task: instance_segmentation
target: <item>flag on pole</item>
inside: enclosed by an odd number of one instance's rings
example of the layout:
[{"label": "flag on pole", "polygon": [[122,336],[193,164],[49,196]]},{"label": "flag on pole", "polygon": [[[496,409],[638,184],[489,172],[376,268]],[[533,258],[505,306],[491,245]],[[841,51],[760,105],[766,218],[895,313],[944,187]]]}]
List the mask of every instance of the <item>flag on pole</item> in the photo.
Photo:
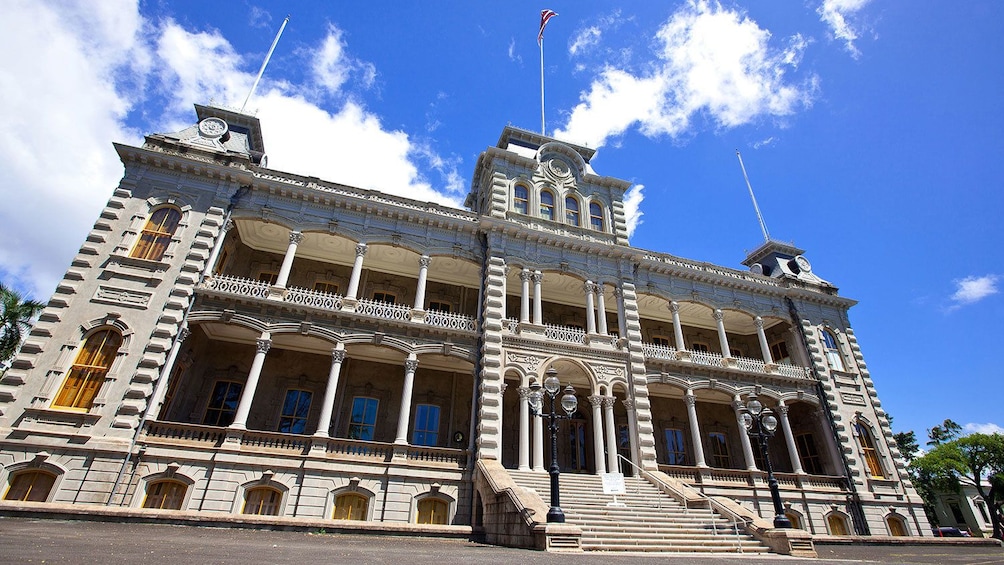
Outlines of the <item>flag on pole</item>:
[{"label": "flag on pole", "polygon": [[541,18],[540,27],[538,35],[538,44],[541,44],[543,37],[544,29],[548,21],[553,17],[559,15],[552,10],[546,9],[541,11]]}]

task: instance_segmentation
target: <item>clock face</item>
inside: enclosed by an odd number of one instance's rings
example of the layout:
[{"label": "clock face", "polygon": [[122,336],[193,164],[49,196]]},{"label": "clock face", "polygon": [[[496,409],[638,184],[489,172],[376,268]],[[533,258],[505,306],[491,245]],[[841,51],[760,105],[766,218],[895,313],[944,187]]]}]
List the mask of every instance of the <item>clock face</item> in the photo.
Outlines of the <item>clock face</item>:
[{"label": "clock face", "polygon": [[225,134],[228,128],[226,122],[219,118],[213,117],[202,120],[199,124],[199,131],[204,137],[211,138],[218,138]]},{"label": "clock face", "polygon": [[801,271],[810,272],[811,270],[811,265],[807,259],[804,256],[800,255],[794,258],[797,265]]}]

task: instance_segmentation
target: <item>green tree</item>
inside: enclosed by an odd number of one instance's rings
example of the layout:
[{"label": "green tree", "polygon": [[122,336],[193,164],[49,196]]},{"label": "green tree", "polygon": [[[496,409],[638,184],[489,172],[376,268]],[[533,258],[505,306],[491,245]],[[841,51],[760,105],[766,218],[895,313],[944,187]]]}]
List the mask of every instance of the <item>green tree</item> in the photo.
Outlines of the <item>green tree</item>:
[{"label": "green tree", "polygon": [[893,433],[893,437],[899,449],[902,456],[907,464],[910,464],[916,457],[919,451],[919,445],[916,438],[915,431]]},{"label": "green tree", "polygon": [[951,419],[945,419],[941,425],[937,425],[928,430],[929,441],[926,444],[930,446],[937,446],[955,439],[959,437],[962,431],[962,427]]},{"label": "green tree", "polygon": [[1001,521],[1001,508],[1004,503],[1004,435],[975,433],[964,437],[949,440],[939,444],[926,454],[914,460],[911,466],[918,476],[927,481],[927,485],[934,490],[957,492],[960,488],[960,479],[966,479],[972,483],[989,508],[994,538],[1004,539]]},{"label": "green tree", "polygon": [[0,283],[0,364],[13,358],[19,346],[26,331],[30,328],[32,319],[46,307],[43,303],[27,299],[21,294]]}]

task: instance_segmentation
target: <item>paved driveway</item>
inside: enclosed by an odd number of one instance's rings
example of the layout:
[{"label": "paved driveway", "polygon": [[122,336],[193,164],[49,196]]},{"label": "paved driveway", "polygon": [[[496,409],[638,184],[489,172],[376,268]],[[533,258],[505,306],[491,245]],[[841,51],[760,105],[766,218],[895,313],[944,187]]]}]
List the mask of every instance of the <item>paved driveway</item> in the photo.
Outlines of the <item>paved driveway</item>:
[{"label": "paved driveway", "polygon": [[820,559],[799,559],[777,556],[731,556],[594,554],[557,554],[502,548],[454,540],[220,528],[19,518],[0,518],[0,563],[133,565],[149,563],[188,564],[334,564],[384,563],[400,565],[470,565],[547,564],[552,563],[601,565],[670,563],[676,565],[742,564],[825,565],[841,563],[869,563],[979,565],[1004,564],[1004,549],[989,547],[951,547],[823,546],[819,548]]}]

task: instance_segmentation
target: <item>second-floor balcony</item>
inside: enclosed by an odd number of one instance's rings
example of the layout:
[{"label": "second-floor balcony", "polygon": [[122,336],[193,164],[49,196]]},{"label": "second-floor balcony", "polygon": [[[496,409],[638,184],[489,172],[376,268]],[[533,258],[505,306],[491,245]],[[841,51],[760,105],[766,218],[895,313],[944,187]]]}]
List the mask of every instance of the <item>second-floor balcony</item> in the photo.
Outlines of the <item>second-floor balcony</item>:
[{"label": "second-floor balcony", "polygon": [[217,295],[237,298],[275,301],[312,310],[353,314],[359,316],[393,321],[419,323],[428,326],[455,331],[474,332],[477,328],[476,321],[473,317],[458,313],[434,310],[418,311],[409,306],[371,299],[348,299],[338,294],[292,286],[286,289],[277,289],[267,282],[238,276],[222,274],[208,277],[198,288]]}]

